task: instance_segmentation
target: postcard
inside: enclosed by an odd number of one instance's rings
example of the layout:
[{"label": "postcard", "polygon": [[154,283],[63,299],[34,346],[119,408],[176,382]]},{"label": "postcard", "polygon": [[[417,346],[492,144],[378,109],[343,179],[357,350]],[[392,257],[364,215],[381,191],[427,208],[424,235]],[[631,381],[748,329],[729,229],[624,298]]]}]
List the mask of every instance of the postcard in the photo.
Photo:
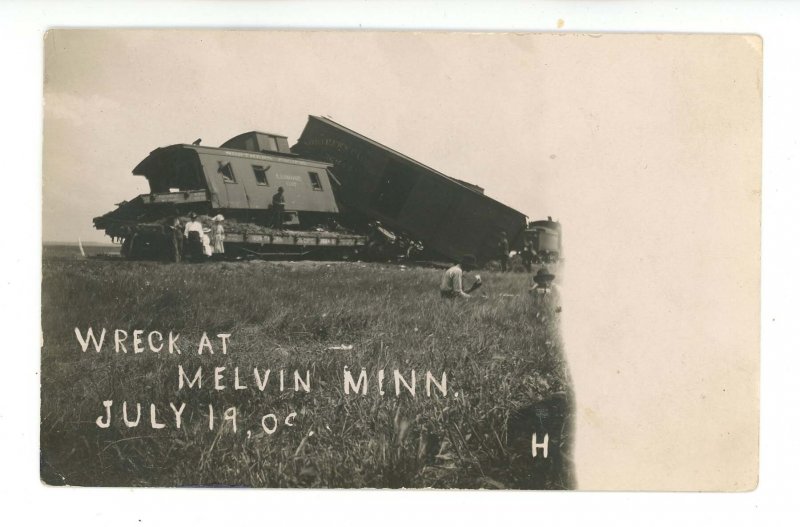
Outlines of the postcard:
[{"label": "postcard", "polygon": [[55,29],[45,35],[40,478],[55,486],[457,489],[747,491],[758,484],[762,50],[761,38],[752,35]]}]

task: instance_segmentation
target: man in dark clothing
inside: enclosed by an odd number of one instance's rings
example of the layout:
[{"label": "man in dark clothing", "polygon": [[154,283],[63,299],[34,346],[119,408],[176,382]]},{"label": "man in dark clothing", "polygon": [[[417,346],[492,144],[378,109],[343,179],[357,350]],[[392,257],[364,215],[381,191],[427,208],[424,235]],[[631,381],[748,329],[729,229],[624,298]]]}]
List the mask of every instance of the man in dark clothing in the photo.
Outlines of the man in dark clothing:
[{"label": "man in dark clothing", "polygon": [[534,253],[531,247],[530,243],[526,242],[520,254],[523,265],[529,274],[532,270],[532,264],[534,257]]},{"label": "man in dark clothing", "polygon": [[169,232],[168,236],[170,244],[172,261],[176,263],[180,263],[183,252],[183,226],[177,212],[168,228]]},{"label": "man in dark clothing", "polygon": [[275,229],[283,229],[283,214],[285,206],[284,188],[279,186],[277,193],[273,195],[272,202],[273,215],[272,224]]},{"label": "man in dark clothing", "polygon": [[500,235],[500,239],[497,246],[498,256],[500,263],[501,267],[501,271],[505,272],[509,270],[509,246],[505,231],[501,231]]}]

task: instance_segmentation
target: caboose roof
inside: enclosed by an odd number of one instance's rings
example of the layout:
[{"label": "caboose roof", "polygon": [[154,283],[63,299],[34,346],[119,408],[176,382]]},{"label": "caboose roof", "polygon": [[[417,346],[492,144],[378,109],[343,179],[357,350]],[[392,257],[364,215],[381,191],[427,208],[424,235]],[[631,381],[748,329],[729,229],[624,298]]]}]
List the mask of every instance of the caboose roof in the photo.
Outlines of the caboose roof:
[{"label": "caboose roof", "polygon": [[270,132],[258,131],[249,131],[237,135],[229,139],[222,144],[224,144],[242,137],[250,135],[263,135],[275,137],[288,138],[287,136]]},{"label": "caboose roof", "polygon": [[169,150],[187,149],[202,153],[234,157],[241,157],[250,159],[292,164],[315,166],[324,169],[331,167],[331,163],[302,158],[295,155],[289,155],[276,152],[263,153],[229,148],[184,144],[177,144],[168,146],[156,148],[132,170],[133,175],[144,175],[149,171],[149,167],[159,155]]}]

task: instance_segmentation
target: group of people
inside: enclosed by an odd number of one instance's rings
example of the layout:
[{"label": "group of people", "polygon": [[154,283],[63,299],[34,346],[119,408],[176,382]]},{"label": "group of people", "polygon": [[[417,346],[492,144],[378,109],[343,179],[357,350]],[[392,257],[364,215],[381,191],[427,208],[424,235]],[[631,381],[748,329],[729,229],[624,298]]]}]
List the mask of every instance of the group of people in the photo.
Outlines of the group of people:
[{"label": "group of people", "polygon": [[[209,229],[204,227],[193,211],[188,214],[188,221],[183,224],[177,210],[169,227],[169,234],[172,260],[179,263],[184,259],[195,261],[202,261],[225,253],[224,239],[225,240],[224,218],[220,213],[212,218],[213,226]],[[279,229],[283,228],[283,215],[285,207],[284,187],[279,187],[272,199],[272,206],[269,210],[271,215],[267,222],[274,228]]]},{"label": "group of people", "polygon": [[184,258],[194,261],[201,261],[212,256],[224,254],[225,250],[224,246],[225,232],[223,223],[224,217],[219,214],[212,218],[213,224],[212,229],[206,229],[201,222],[197,220],[197,216],[193,211],[188,214],[189,221],[183,226],[179,217],[175,216],[170,227],[171,232],[172,252],[173,262],[179,262]]},{"label": "group of people", "polygon": [[[464,290],[464,274],[476,269],[476,258],[472,255],[465,255],[460,262],[447,269],[443,274],[439,289],[441,297],[449,299],[460,298],[470,298],[472,293],[483,285],[480,275],[476,275],[469,289]],[[543,305],[553,299],[558,305],[558,287],[554,284],[555,276],[545,267],[541,267],[536,273],[529,291],[537,305]]]},{"label": "group of people", "polygon": [[[510,257],[509,244],[506,232],[501,230],[496,248],[497,256],[500,263],[501,272],[506,272],[511,270],[510,263]],[[526,241],[522,249],[519,253],[522,263],[528,273],[532,273],[532,264],[539,259],[530,242]]]}]

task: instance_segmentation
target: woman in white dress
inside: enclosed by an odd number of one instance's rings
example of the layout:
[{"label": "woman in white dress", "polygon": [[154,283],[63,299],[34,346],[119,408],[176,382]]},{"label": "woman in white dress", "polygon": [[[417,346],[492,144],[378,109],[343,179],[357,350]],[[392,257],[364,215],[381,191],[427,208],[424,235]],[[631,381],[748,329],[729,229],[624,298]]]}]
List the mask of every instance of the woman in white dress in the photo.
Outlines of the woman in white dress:
[{"label": "woman in white dress", "polygon": [[211,239],[213,247],[213,252],[216,254],[224,254],[224,246],[225,232],[223,224],[224,217],[218,214],[213,219],[214,223],[211,232]]}]

